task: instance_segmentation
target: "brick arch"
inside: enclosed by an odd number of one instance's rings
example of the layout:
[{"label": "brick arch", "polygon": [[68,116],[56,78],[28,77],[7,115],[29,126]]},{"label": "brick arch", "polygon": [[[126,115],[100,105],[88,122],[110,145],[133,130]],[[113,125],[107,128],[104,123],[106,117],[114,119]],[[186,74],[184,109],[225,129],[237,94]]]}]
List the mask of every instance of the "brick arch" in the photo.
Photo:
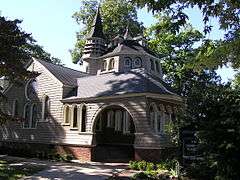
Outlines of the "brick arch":
[{"label": "brick arch", "polygon": [[135,132],[137,128],[136,129],[136,124],[137,124],[135,119],[134,118],[134,117],[131,112],[124,104],[120,103],[110,103],[112,104],[107,104],[100,106],[96,112],[94,114],[91,119],[92,124],[91,127],[91,132],[94,132],[94,130],[96,123],[97,118],[99,114],[107,108],[113,106],[119,106],[126,110],[130,115],[132,118],[133,123],[135,128]]}]

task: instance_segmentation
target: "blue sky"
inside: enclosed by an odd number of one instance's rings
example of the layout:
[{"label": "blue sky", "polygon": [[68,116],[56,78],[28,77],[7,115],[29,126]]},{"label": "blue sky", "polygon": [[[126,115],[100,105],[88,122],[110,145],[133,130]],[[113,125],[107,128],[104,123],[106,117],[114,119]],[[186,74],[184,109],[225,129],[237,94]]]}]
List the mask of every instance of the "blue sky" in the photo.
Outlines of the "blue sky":
[{"label": "blue sky", "polygon": [[[17,18],[23,20],[21,26],[23,30],[29,33],[32,33],[32,35],[39,45],[43,46],[46,51],[50,53],[54,56],[60,58],[66,66],[76,69],[79,69],[79,65],[75,65],[71,63],[71,56],[68,50],[74,48],[75,38],[75,34],[81,27],[76,23],[72,17],[72,14],[78,10],[81,4],[80,0],[43,0],[39,1],[33,0],[0,0],[0,12],[2,16],[8,17],[8,19],[12,19]],[[196,29],[203,30],[203,25],[201,21],[201,14],[196,8],[192,10],[187,10],[190,15],[190,21]],[[150,12],[148,13],[145,9],[139,11],[139,20],[143,22],[145,26],[150,26],[154,21]],[[208,36],[213,39],[218,39],[223,37],[224,32],[218,30],[218,24],[216,20],[212,20],[211,22],[214,27],[212,33]],[[225,82],[233,77],[233,71],[229,68],[225,68],[218,71],[221,76]]]}]

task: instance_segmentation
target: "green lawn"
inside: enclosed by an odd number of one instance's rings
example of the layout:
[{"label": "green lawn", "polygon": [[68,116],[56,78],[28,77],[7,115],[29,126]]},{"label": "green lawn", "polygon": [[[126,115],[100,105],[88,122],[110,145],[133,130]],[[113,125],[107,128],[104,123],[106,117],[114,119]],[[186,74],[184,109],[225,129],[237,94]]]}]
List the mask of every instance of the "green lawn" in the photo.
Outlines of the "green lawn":
[{"label": "green lawn", "polygon": [[42,165],[37,165],[33,164],[23,163],[16,161],[10,160],[12,161],[6,160],[0,160],[0,179],[3,180],[16,180],[22,178],[22,177],[31,175],[46,168],[46,166]]}]

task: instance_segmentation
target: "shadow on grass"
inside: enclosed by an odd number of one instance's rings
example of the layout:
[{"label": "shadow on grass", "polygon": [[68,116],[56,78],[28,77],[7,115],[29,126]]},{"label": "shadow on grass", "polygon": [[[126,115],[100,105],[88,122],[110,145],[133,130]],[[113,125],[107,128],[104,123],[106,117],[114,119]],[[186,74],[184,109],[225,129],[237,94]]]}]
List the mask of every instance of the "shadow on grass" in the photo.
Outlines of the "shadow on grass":
[{"label": "shadow on grass", "polygon": [[25,163],[23,163],[19,161],[15,160],[0,160],[0,179],[3,180],[16,180],[21,178],[25,176],[29,176],[45,169],[46,167],[46,165],[40,165],[34,164],[36,165]]}]

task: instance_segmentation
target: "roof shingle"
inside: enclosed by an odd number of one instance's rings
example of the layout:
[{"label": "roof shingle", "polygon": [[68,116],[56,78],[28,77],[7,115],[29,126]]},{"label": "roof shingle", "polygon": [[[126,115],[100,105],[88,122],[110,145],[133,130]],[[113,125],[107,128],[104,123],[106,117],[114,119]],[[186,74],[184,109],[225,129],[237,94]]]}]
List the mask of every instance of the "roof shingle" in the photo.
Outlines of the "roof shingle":
[{"label": "roof shingle", "polygon": [[87,76],[89,75],[85,73],[80,71],[75,70],[62,66],[51,63],[41,60],[36,60],[39,62],[47,69],[61,82],[65,85],[73,86],[77,86],[77,78],[81,78],[82,77]]}]

